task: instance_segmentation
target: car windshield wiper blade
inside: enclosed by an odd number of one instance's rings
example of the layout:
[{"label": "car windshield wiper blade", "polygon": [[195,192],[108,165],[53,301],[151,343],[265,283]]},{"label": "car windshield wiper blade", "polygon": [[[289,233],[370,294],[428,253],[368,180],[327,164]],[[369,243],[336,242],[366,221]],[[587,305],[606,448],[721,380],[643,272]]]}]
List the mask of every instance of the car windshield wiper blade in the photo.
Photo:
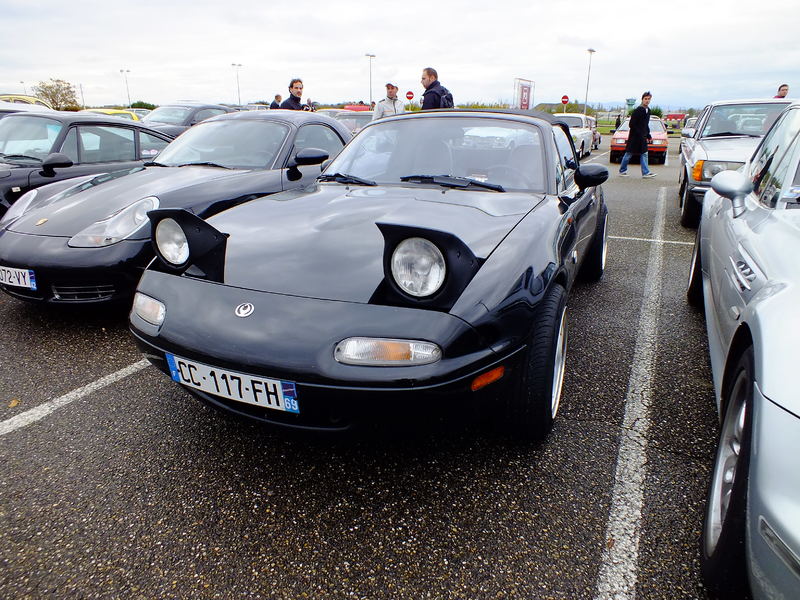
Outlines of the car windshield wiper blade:
[{"label": "car windshield wiper blade", "polygon": [[156,161],[148,161],[143,163],[144,166],[153,166],[164,167],[168,167],[171,165],[167,165]]},{"label": "car windshield wiper blade", "polygon": [[762,137],[762,135],[739,132],[719,132],[702,136],[706,138],[726,136],[733,136],[754,137]]},{"label": "car windshield wiper blade", "polygon": [[36,157],[20,154],[4,154],[0,153],[0,158],[5,159],[25,159],[34,160],[41,163],[42,159]]},{"label": "car windshield wiper blade", "polygon": [[505,188],[501,185],[470,178],[447,175],[424,175],[416,174],[401,177],[400,180],[405,182],[428,183],[432,183],[446,187],[463,188],[473,186],[500,192],[505,192]]},{"label": "car windshield wiper blade", "polygon": [[178,167],[193,166],[207,166],[221,168],[226,169],[230,169],[232,168],[217,163],[211,162],[192,162],[188,163],[177,165]]},{"label": "car windshield wiper blade", "polygon": [[333,174],[324,174],[319,176],[317,180],[324,181],[335,181],[339,183],[346,183],[373,186],[378,184],[374,181],[362,178],[354,175],[341,173],[338,172]]}]

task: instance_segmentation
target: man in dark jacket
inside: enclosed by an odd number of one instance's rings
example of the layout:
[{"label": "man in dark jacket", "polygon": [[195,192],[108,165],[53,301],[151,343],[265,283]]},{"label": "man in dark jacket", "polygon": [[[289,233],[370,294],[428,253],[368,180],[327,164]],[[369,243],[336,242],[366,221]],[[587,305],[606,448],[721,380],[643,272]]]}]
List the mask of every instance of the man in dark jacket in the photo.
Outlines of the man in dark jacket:
[{"label": "man in dark jacket", "polygon": [[642,102],[633,112],[630,119],[629,132],[625,153],[622,158],[619,172],[620,176],[628,176],[627,168],[632,155],[640,155],[640,161],[643,179],[655,177],[655,173],[650,172],[648,165],[648,144],[652,139],[649,128],[650,113],[649,106],[652,96],[649,91],[642,94]]},{"label": "man in dark jacket", "polygon": [[281,105],[282,98],[280,94],[276,94],[273,101],[270,105],[270,109],[276,109],[280,108],[280,103]]},{"label": "man in dark jacket", "polygon": [[301,99],[303,91],[303,83],[301,79],[297,78],[291,80],[289,87],[290,95],[281,104],[280,109],[297,110],[310,110],[310,107],[301,103]]},{"label": "man in dark jacket", "polygon": [[442,97],[450,93],[442,86],[438,80],[438,74],[435,69],[428,67],[422,70],[421,83],[426,90],[423,94],[422,110],[437,109],[442,107]]}]

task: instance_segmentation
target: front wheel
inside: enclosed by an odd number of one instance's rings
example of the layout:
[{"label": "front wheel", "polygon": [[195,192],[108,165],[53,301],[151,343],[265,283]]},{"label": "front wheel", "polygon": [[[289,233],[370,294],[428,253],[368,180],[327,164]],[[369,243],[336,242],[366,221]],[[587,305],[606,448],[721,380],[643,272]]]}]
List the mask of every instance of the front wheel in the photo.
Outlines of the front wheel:
[{"label": "front wheel", "polygon": [[519,374],[507,398],[506,423],[508,432],[518,439],[533,441],[544,439],[551,430],[559,407],[565,369],[568,331],[566,307],[567,293],[562,285],[553,283],[538,307],[527,349]]},{"label": "front wheel", "polygon": [[748,588],[746,557],[746,532],[747,490],[751,450],[754,377],[754,360],[752,347],[748,347],[741,355],[726,381],[723,389],[722,398],[724,413],[708,496],[701,543],[701,569],[705,585],[711,598],[721,600],[737,600],[748,598]]},{"label": "front wheel", "polygon": [[683,185],[683,191],[681,199],[681,213],[680,222],[684,227],[693,228],[698,226],[700,219],[700,207],[689,190],[688,182]]}]

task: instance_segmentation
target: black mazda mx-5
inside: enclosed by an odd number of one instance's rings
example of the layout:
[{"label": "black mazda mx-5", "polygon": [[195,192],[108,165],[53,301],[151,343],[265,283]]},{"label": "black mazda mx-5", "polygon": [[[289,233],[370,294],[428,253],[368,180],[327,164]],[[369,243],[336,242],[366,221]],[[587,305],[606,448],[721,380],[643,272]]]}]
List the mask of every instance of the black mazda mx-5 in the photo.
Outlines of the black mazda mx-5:
[{"label": "black mazda mx-5", "polygon": [[258,420],[302,428],[345,429],[377,410],[406,410],[421,416],[450,399],[484,398],[515,435],[535,440],[550,431],[560,400],[567,348],[566,297],[580,269],[587,278],[600,279],[605,265],[607,211],[600,186],[609,173],[600,165],[579,165],[567,126],[548,115],[514,112],[444,110],[381,119],[365,127],[326,169],[312,187],[253,200],[203,221],[185,210],[157,210],[149,213],[158,260],[151,263],[139,282],[130,319],[131,329],[148,360],[210,405]]},{"label": "black mazda mx-5", "polygon": [[137,167],[55,183],[30,191],[21,197],[0,220],[0,289],[15,297],[29,301],[65,304],[129,301],[143,269],[153,257],[147,211],[159,208],[186,208],[203,218],[250,199],[315,182],[323,161],[339,152],[351,135],[342,124],[327,117],[299,111],[247,111],[216,116],[197,125],[168,145],[153,161]]}]

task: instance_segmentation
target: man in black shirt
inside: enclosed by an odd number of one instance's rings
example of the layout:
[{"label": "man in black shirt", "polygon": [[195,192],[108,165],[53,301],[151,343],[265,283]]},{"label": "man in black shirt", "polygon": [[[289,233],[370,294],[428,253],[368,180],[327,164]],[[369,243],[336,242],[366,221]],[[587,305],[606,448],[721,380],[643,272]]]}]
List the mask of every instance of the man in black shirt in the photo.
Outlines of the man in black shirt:
[{"label": "man in black shirt", "polygon": [[[438,79],[438,74],[435,69],[428,67],[422,70],[421,82],[425,90],[423,96],[422,110],[436,109],[445,107],[452,107],[452,97],[448,91],[441,84]],[[443,103],[442,99],[443,95],[449,98],[449,106],[446,106],[448,103]]]},{"label": "man in black shirt", "polygon": [[651,172],[648,165],[648,144],[652,139],[649,128],[650,114],[649,106],[652,96],[649,91],[642,94],[642,102],[633,112],[630,119],[628,139],[626,145],[626,150],[622,158],[619,172],[620,176],[628,176],[627,170],[630,159],[634,155],[639,155],[642,174],[642,178],[651,178],[657,175]]},{"label": "man in black shirt", "polygon": [[301,103],[301,99],[303,91],[303,83],[301,79],[297,78],[291,80],[289,86],[290,96],[280,104],[280,109],[297,110],[310,110],[310,108]]},{"label": "man in black shirt", "polygon": [[270,105],[270,109],[276,109],[280,108],[281,100],[282,102],[282,97],[280,94],[276,94],[273,101]]}]

